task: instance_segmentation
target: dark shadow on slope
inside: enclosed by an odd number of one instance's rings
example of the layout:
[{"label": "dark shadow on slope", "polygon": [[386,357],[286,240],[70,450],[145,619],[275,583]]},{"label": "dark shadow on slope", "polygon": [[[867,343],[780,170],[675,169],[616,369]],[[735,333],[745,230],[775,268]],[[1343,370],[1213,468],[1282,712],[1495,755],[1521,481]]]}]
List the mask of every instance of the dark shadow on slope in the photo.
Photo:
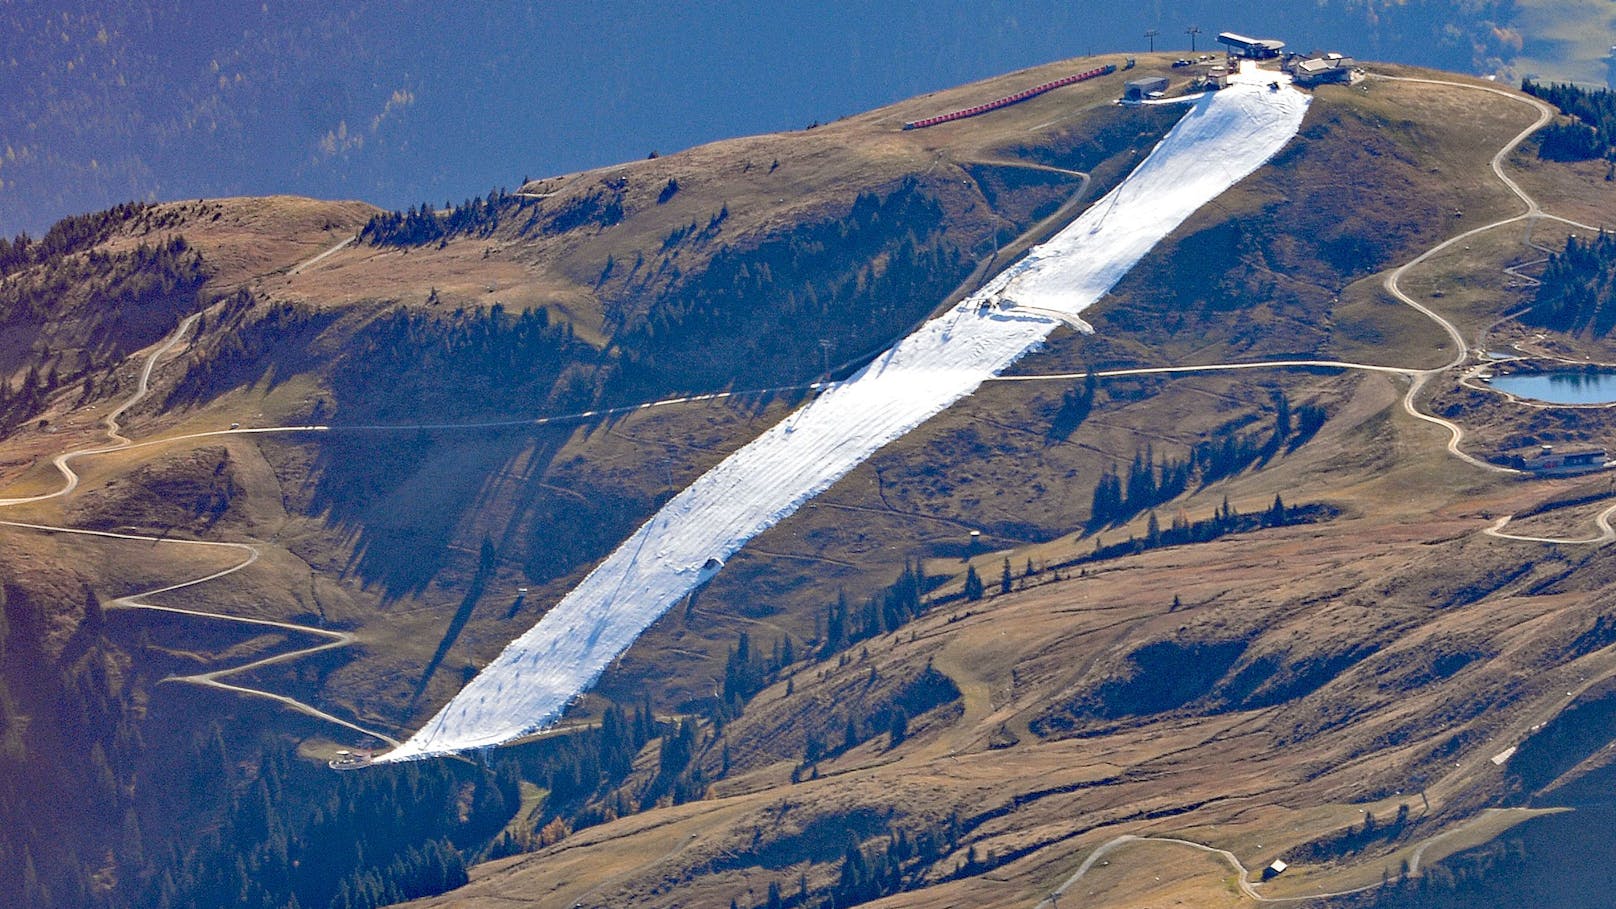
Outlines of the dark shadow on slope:
[{"label": "dark shadow on slope", "polygon": [[408,707],[413,711],[427,687],[431,679],[469,621],[477,603],[484,593],[487,582],[497,565],[497,554],[490,540],[485,537],[480,550],[477,572],[473,577],[463,598],[432,657],[428,662],[414,688]]},{"label": "dark shadow on slope", "polygon": [[961,165],[977,184],[984,197],[995,211],[1019,224],[1034,224],[1056,211],[1083,181],[1077,174],[1024,165],[974,163]]},{"label": "dark shadow on slope", "polygon": [[1616,685],[1604,683],[1580,696],[1574,703],[1536,731],[1520,745],[1517,753],[1506,765],[1505,772],[1520,794],[1528,797],[1551,784],[1563,774],[1608,745],[1616,736]]},{"label": "dark shadow on slope", "polygon": [[320,438],[309,508],[350,539],[352,547],[347,569],[367,584],[379,583],[388,598],[419,592],[446,566],[454,536],[466,514],[486,495],[492,478],[505,475],[522,456],[528,476],[541,475],[571,429],[511,430],[468,430],[463,433],[412,431],[335,431]]},{"label": "dark shadow on slope", "polygon": [[[630,284],[608,305],[622,364],[607,394],[613,402],[652,398],[669,388],[696,390],[726,384],[753,387],[802,383],[823,370],[824,364],[854,359],[873,344],[882,349],[950,293],[973,267],[972,256],[946,228],[945,188],[938,179],[908,177],[877,192],[861,193],[846,213],[797,224],[739,246],[719,248],[705,268],[675,278],[660,289]],[[663,271],[676,271],[677,246],[659,254]]]},{"label": "dark shadow on slope", "polygon": [[1219,680],[1236,664],[1250,642],[1243,639],[1220,640],[1158,640],[1129,652],[1118,675],[1045,712],[1029,724],[1030,731],[1041,737],[1060,737],[1083,734],[1088,721],[1108,721],[1164,713],[1180,709],[1210,694]]},{"label": "dark shadow on slope", "polygon": [[198,321],[195,344],[189,354],[187,370],[164,400],[165,411],[203,404],[234,388],[264,385],[270,389],[298,374],[317,368],[325,356],[319,347],[321,335],[339,320],[338,310],[318,309],[287,303],[263,305],[245,288],[226,298],[212,316],[216,324],[211,327],[205,319]]},{"label": "dark shadow on slope", "polygon": [[1220,697],[1239,709],[1252,709],[1272,706],[1312,694],[1340,674],[1378,651],[1380,644],[1366,643],[1338,651],[1297,657],[1289,651],[1265,654],[1251,661],[1220,686]]}]

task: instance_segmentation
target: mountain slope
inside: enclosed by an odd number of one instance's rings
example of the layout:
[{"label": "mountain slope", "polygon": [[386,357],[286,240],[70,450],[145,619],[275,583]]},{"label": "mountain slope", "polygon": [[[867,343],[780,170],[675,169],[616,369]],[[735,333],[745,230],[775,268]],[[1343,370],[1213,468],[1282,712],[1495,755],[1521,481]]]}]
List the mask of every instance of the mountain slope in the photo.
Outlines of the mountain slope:
[{"label": "mountain slope", "polygon": [[[699,478],[624,542],[538,624],[516,641],[387,761],[503,743],[550,725],[582,690],[655,619],[709,578],[752,537],[793,512],[877,451],[980,387],[983,381],[1007,369],[1095,301],[1164,235],[1290,142],[1306,111],[1307,97],[1267,86],[1253,68],[1240,81],[1188,108],[1183,119],[1113,193],[976,293],[913,332],[846,381],[824,388],[815,401]],[[1198,163],[1209,156],[1224,162],[1221,174],[1204,174]]]},{"label": "mountain slope", "polygon": [[[401,739],[671,495],[781,418],[825,369],[840,376],[1113,187],[1172,122],[1166,111],[1113,107],[1121,75],[1064,89],[992,115],[906,133],[903,120],[973,104],[1095,65],[1084,59],[1014,74],[797,133],[747,139],[530,185],[440,213],[388,216],[360,204],[228,199],[116,212],[5,268],[6,301],[57,334],[7,353],[5,496],[24,499],[61,488],[55,454],[108,444],[100,420],[113,414],[136,445],[76,459],[73,493],[8,506],[4,520],[122,537],[5,527],[5,731],[12,806],[30,823],[5,825],[6,882],[39,904],[203,904],[220,894],[301,855],[337,856],[304,896],[402,899],[446,848],[484,864],[452,899],[474,905],[515,892],[542,903],[767,904],[771,882],[788,898],[1001,904],[1035,902],[1119,835],[1168,835],[1228,850],[1248,867],[1298,857],[1274,896],[1368,885],[1433,837],[1514,796],[1546,791],[1593,752],[1558,735],[1530,777],[1491,762],[1609,674],[1605,551],[1484,537],[1492,519],[1559,497],[1566,505],[1520,521],[1521,534],[1577,536],[1603,492],[1565,480],[1519,484],[1450,459],[1443,436],[1400,410],[1406,375],[1452,358],[1443,328],[1385,293],[1385,270],[1517,206],[1486,163],[1537,116],[1531,104],[1483,85],[1371,81],[1316,92],[1298,144],[1178,228],[1089,314],[1096,335],[1057,331],[1014,381],[993,382],[848,474],[808,507],[761,534],[616,662],[555,735],[494,755],[494,775],[446,762],[333,776],[308,760],[379,742],[339,722]],[[1408,272],[1404,285],[1470,334],[1523,302],[1501,269],[1533,255],[1513,222]],[[1110,848],[1117,880],[1078,879],[1119,906],[1158,894],[1139,868],[1163,868],[1164,895],[1202,902],[1225,893],[1226,866],[1193,847],[1122,840]],[[148,596],[165,607],[286,623],[263,627],[120,606],[117,598],[225,571],[244,557],[189,540],[242,542],[257,559],[218,579]],[[1354,360],[1368,366],[1169,374],[1133,370],[1276,359]],[[1610,190],[1584,172],[1533,163],[1532,184],[1597,200]],[[1512,432],[1598,439],[1607,418],[1586,411],[1571,425],[1535,415]],[[381,838],[356,805],[418,807],[400,838]],[[162,680],[246,665],[217,680],[290,698],[314,714],[244,692]],[[96,295],[75,274],[103,267],[129,290]],[[1503,419],[1478,411],[1465,447]],[[1162,55],[1134,71],[1175,73]],[[1538,223],[1539,243],[1572,228]],[[129,403],[149,365],[152,392]]]}]

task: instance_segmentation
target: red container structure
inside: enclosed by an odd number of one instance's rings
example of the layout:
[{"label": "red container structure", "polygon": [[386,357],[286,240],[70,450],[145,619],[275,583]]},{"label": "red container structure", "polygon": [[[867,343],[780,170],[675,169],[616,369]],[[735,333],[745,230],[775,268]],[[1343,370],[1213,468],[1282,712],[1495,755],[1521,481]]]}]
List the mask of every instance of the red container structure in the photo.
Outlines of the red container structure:
[{"label": "red container structure", "polygon": [[1049,82],[981,105],[944,114],[905,123],[903,129],[908,130],[928,127],[967,118],[1015,104],[1060,87],[1073,84],[1116,72],[1116,65],[1109,64],[1102,67]]}]

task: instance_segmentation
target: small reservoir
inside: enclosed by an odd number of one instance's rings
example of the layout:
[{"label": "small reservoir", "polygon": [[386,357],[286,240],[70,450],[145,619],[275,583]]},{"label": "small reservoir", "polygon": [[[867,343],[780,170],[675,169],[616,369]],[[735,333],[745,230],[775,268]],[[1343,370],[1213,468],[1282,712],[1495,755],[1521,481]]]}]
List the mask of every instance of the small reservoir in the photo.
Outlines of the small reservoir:
[{"label": "small reservoir", "polygon": [[1616,403],[1616,371],[1604,369],[1569,369],[1539,373],[1520,373],[1494,376],[1489,383],[1493,388],[1521,397],[1552,404],[1577,405]]}]

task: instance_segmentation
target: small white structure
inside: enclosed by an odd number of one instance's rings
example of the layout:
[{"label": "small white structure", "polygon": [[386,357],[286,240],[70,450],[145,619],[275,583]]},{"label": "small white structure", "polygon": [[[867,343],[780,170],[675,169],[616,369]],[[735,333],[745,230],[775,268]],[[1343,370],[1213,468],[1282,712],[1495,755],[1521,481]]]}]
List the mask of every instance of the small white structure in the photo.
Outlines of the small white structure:
[{"label": "small white structure", "polygon": [[1264,869],[1262,873],[1262,879],[1266,881],[1278,876],[1288,868],[1288,863],[1277,859]]}]

